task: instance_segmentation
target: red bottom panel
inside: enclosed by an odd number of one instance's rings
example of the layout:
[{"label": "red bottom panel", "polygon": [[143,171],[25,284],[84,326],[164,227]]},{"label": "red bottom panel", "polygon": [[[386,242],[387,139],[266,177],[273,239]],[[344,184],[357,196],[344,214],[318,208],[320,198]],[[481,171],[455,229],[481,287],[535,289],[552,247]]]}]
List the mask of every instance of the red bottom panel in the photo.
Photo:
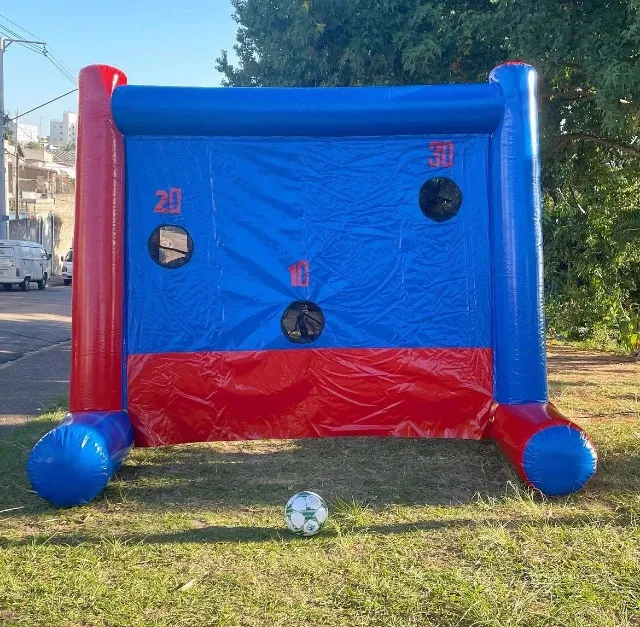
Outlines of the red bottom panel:
[{"label": "red bottom panel", "polygon": [[345,436],[441,437],[477,439],[483,437],[489,420],[492,401],[492,349],[419,349],[322,349],[145,354],[129,355],[128,360],[128,408],[138,446],[152,446],[200,441]]}]

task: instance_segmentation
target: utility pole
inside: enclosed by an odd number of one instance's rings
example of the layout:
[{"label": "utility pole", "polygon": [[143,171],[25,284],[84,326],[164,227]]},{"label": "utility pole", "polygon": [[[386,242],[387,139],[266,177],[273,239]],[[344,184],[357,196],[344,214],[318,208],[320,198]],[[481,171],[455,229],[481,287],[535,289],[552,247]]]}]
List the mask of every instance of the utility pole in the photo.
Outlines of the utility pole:
[{"label": "utility pole", "polygon": [[4,90],[3,59],[6,47],[5,40],[0,37],[0,144],[1,142],[0,156],[0,239],[7,239],[8,235],[8,222],[7,197],[8,193],[5,160],[4,138],[5,132]]},{"label": "utility pole", "polygon": [[15,219],[18,220],[19,218],[19,145],[18,141],[19,129],[19,117],[18,110],[16,110],[15,126],[16,130],[15,160],[14,173],[15,190],[14,194],[15,212]]},{"label": "utility pole", "polygon": [[0,146],[1,144],[0,154],[0,239],[6,239],[8,235],[8,227],[9,215],[7,203],[7,186],[4,143],[5,125],[4,82],[3,68],[4,54],[8,47],[13,43],[27,44],[33,46],[41,46],[43,53],[46,49],[46,42],[24,40],[20,39],[5,39],[0,36]]}]

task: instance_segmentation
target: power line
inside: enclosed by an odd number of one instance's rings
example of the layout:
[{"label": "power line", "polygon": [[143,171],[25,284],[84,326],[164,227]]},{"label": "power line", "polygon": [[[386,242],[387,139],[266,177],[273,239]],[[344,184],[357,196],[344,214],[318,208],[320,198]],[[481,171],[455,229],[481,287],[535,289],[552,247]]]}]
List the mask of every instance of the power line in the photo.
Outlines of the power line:
[{"label": "power line", "polygon": [[55,58],[50,51],[45,48],[42,53],[62,75],[73,84],[77,86],[77,81],[65,67],[59,62]]},{"label": "power line", "polygon": [[[56,69],[65,79],[69,80],[72,84],[77,85],[77,81],[70,71],[55,57],[44,43],[41,49],[29,42],[15,42],[32,51],[43,55]],[[12,37],[17,39],[21,39],[21,35],[17,33],[5,25],[0,24],[0,30]],[[13,24],[26,33],[34,37],[39,38],[34,34],[16,23],[5,16],[0,14],[1,18]]]},{"label": "power line", "polygon": [[0,13],[0,18],[1,18],[9,22],[17,27],[31,36],[35,37],[36,39],[40,39],[39,37],[32,32],[29,31],[15,22],[5,16],[1,14]]},{"label": "power line", "polygon": [[42,53],[42,50],[38,48],[33,44],[31,42],[21,41],[22,37],[18,34],[2,25],[0,25],[0,30],[3,34],[8,35],[9,38],[16,38],[15,44],[16,43],[28,49],[40,54]]},{"label": "power line", "polygon": [[69,91],[40,105],[20,114],[20,115],[14,118],[10,118],[10,121],[15,121],[20,118],[47,105],[52,103],[79,90],[76,88]]},{"label": "power line", "polygon": [[23,36],[4,25],[0,24],[0,29],[4,31],[10,38],[16,38],[15,43],[39,53],[42,51],[38,48],[36,44],[43,46],[45,45],[38,37],[36,42],[26,40]]},{"label": "power line", "polygon": [[3,24],[0,24],[0,29],[2,29],[7,36],[17,39],[16,43],[18,43],[27,47],[32,44],[30,42],[26,43],[21,41],[24,37]]},{"label": "power line", "polygon": [[[10,43],[16,43],[34,52],[41,54],[68,80],[77,85],[76,81],[68,70],[47,50],[46,43],[39,40],[36,36],[14,22],[2,16],[4,20],[9,22],[30,35],[35,36],[32,41],[18,34],[4,23],[0,24],[0,117],[2,117],[0,124],[0,142],[4,136],[6,117],[4,113],[4,55]],[[0,193],[0,237],[6,237],[8,227],[7,223],[9,218],[5,193]],[[0,150],[0,176],[4,178],[5,162],[4,150]],[[32,109],[29,113],[76,91],[75,89]],[[16,215],[18,211],[19,195],[17,189],[18,176],[16,176]],[[5,35],[9,34],[6,41],[1,35]]]},{"label": "power line", "polygon": [[[73,76],[51,53],[44,44],[42,49],[37,48],[36,46],[28,43],[28,42],[17,41],[15,42],[32,51],[42,55],[48,60],[65,79],[69,80],[72,84],[77,85],[77,81]],[[0,24],[0,34],[9,34],[10,37],[15,37],[19,36],[18,34],[8,31]]]},{"label": "power line", "polygon": [[51,50],[47,48],[47,53],[49,57],[55,61],[65,72],[66,73],[73,78],[74,78],[71,72],[67,69],[65,65],[54,56]]},{"label": "power line", "polygon": [[42,53],[48,61],[52,63],[52,64],[61,74],[63,76],[73,84],[77,86],[77,81],[69,72],[65,70],[56,62],[45,48],[45,49]]}]

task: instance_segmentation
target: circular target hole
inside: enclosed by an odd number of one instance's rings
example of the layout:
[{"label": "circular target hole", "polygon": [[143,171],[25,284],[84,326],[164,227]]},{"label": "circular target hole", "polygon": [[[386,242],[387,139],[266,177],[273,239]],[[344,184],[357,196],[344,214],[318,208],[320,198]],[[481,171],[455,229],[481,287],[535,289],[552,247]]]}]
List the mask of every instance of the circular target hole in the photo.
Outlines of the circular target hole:
[{"label": "circular target hole", "polygon": [[421,210],[426,217],[438,222],[443,222],[455,216],[458,212],[462,203],[462,192],[456,183],[451,179],[444,177],[438,177],[426,181],[422,186],[419,193],[419,205]]},{"label": "circular target hole", "polygon": [[169,269],[175,269],[184,265],[191,259],[193,252],[193,240],[187,231],[182,227],[171,225],[162,225],[154,230],[148,240],[148,248],[151,259],[163,267]]},{"label": "circular target hole", "polygon": [[288,340],[293,343],[309,343],[313,342],[319,338],[324,328],[325,322],[324,314],[318,305],[310,301],[305,301],[301,300],[292,302],[285,310],[281,318],[281,328],[283,333]]}]

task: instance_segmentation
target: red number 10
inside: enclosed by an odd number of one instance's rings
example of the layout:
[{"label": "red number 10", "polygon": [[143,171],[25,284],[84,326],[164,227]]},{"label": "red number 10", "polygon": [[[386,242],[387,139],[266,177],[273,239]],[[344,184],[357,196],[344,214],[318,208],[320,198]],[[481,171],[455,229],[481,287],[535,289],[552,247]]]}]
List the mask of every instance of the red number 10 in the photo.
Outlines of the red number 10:
[{"label": "red number 10", "polygon": [[307,261],[300,261],[288,267],[291,277],[291,285],[295,287],[307,287],[309,284],[309,265]]}]

